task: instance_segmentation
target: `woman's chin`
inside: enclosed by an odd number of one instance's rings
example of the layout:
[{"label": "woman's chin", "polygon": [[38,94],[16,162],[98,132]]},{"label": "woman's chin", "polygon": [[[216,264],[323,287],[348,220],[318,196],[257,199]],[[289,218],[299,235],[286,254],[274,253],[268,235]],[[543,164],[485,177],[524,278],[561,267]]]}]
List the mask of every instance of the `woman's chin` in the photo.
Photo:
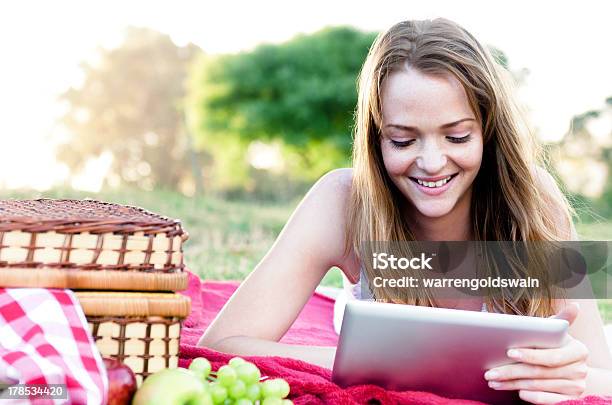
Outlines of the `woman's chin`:
[{"label": "woman's chin", "polygon": [[421,205],[419,204],[415,207],[419,214],[425,217],[434,219],[435,218],[440,218],[445,216],[451,212],[452,206],[445,204],[440,204],[430,203]]}]

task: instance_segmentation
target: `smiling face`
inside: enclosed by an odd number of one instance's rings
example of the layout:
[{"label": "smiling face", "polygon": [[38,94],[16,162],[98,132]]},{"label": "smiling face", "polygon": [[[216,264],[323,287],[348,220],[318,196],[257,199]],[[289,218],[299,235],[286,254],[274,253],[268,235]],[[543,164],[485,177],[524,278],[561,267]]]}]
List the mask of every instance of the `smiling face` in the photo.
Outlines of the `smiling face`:
[{"label": "smiling face", "polygon": [[415,215],[430,218],[440,218],[456,212],[469,212],[472,186],[481,164],[483,151],[483,139],[481,125],[471,108],[465,90],[458,80],[451,75],[427,75],[409,68],[393,72],[385,80],[382,91],[382,132],[380,143],[385,168],[393,182],[411,204]]}]

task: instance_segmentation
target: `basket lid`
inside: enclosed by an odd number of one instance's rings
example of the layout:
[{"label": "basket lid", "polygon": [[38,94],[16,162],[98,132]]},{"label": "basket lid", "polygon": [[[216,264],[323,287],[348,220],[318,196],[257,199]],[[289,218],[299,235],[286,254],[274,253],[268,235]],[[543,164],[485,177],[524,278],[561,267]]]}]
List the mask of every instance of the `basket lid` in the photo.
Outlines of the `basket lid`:
[{"label": "basket lid", "polygon": [[41,232],[54,231],[60,233],[113,233],[124,234],[138,232],[143,232],[148,234],[165,233],[171,236],[182,236],[184,240],[188,238],[182,227],[180,221],[153,213],[142,208],[88,199],[83,200],[65,199],[37,199],[35,200],[0,200],[0,232],[8,232],[18,230],[28,232]]},{"label": "basket lid", "polygon": [[188,316],[190,312],[190,298],[181,294],[163,293],[121,292],[91,291],[80,291],[75,294],[86,316],[145,316],[178,317],[183,318]]}]

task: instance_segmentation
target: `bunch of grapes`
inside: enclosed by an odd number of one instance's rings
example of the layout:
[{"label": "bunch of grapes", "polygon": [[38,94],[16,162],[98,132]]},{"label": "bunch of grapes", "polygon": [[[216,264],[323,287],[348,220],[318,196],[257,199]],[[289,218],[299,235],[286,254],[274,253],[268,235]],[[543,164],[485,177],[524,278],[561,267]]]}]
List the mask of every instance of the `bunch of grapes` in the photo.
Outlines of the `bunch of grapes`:
[{"label": "bunch of grapes", "polygon": [[290,390],[289,384],[284,379],[262,379],[260,370],[253,364],[239,357],[232,358],[227,365],[220,367],[217,372],[211,371],[211,363],[205,358],[201,357],[193,360],[188,368],[202,380],[213,404],[234,405],[293,405],[292,400],[286,399]]}]

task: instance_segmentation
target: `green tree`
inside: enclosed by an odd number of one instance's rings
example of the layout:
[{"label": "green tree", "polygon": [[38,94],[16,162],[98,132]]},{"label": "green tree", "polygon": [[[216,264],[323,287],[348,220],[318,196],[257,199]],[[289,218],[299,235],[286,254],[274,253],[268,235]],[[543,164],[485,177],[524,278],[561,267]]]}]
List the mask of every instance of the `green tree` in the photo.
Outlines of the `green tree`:
[{"label": "green tree", "polygon": [[191,158],[189,154],[190,140],[186,133],[184,122],[183,102],[185,95],[185,83],[189,64],[201,51],[194,44],[178,48],[167,35],[149,29],[131,27],[126,30],[125,38],[119,47],[110,50],[101,49],[97,63],[83,64],[84,80],[80,86],[71,88],[60,97],[68,104],[68,109],[62,120],[70,135],[57,152],[58,158],[76,172],[83,168],[87,161],[108,152],[112,154],[113,161],[110,175],[123,182],[147,188],[158,186],[174,189],[192,173]]},{"label": "green tree", "polygon": [[287,174],[306,180],[311,180],[331,168],[349,164],[353,115],[357,99],[356,78],[375,36],[375,33],[365,33],[349,27],[325,28],[311,35],[300,35],[285,43],[274,45],[263,45],[250,52],[211,58],[202,58],[193,71],[190,93],[191,119],[198,143],[218,160],[223,160],[223,151],[216,145],[239,144],[233,155],[224,158],[231,163],[235,177],[244,179],[249,176],[244,157],[250,142],[257,140],[279,144],[287,163]]}]

